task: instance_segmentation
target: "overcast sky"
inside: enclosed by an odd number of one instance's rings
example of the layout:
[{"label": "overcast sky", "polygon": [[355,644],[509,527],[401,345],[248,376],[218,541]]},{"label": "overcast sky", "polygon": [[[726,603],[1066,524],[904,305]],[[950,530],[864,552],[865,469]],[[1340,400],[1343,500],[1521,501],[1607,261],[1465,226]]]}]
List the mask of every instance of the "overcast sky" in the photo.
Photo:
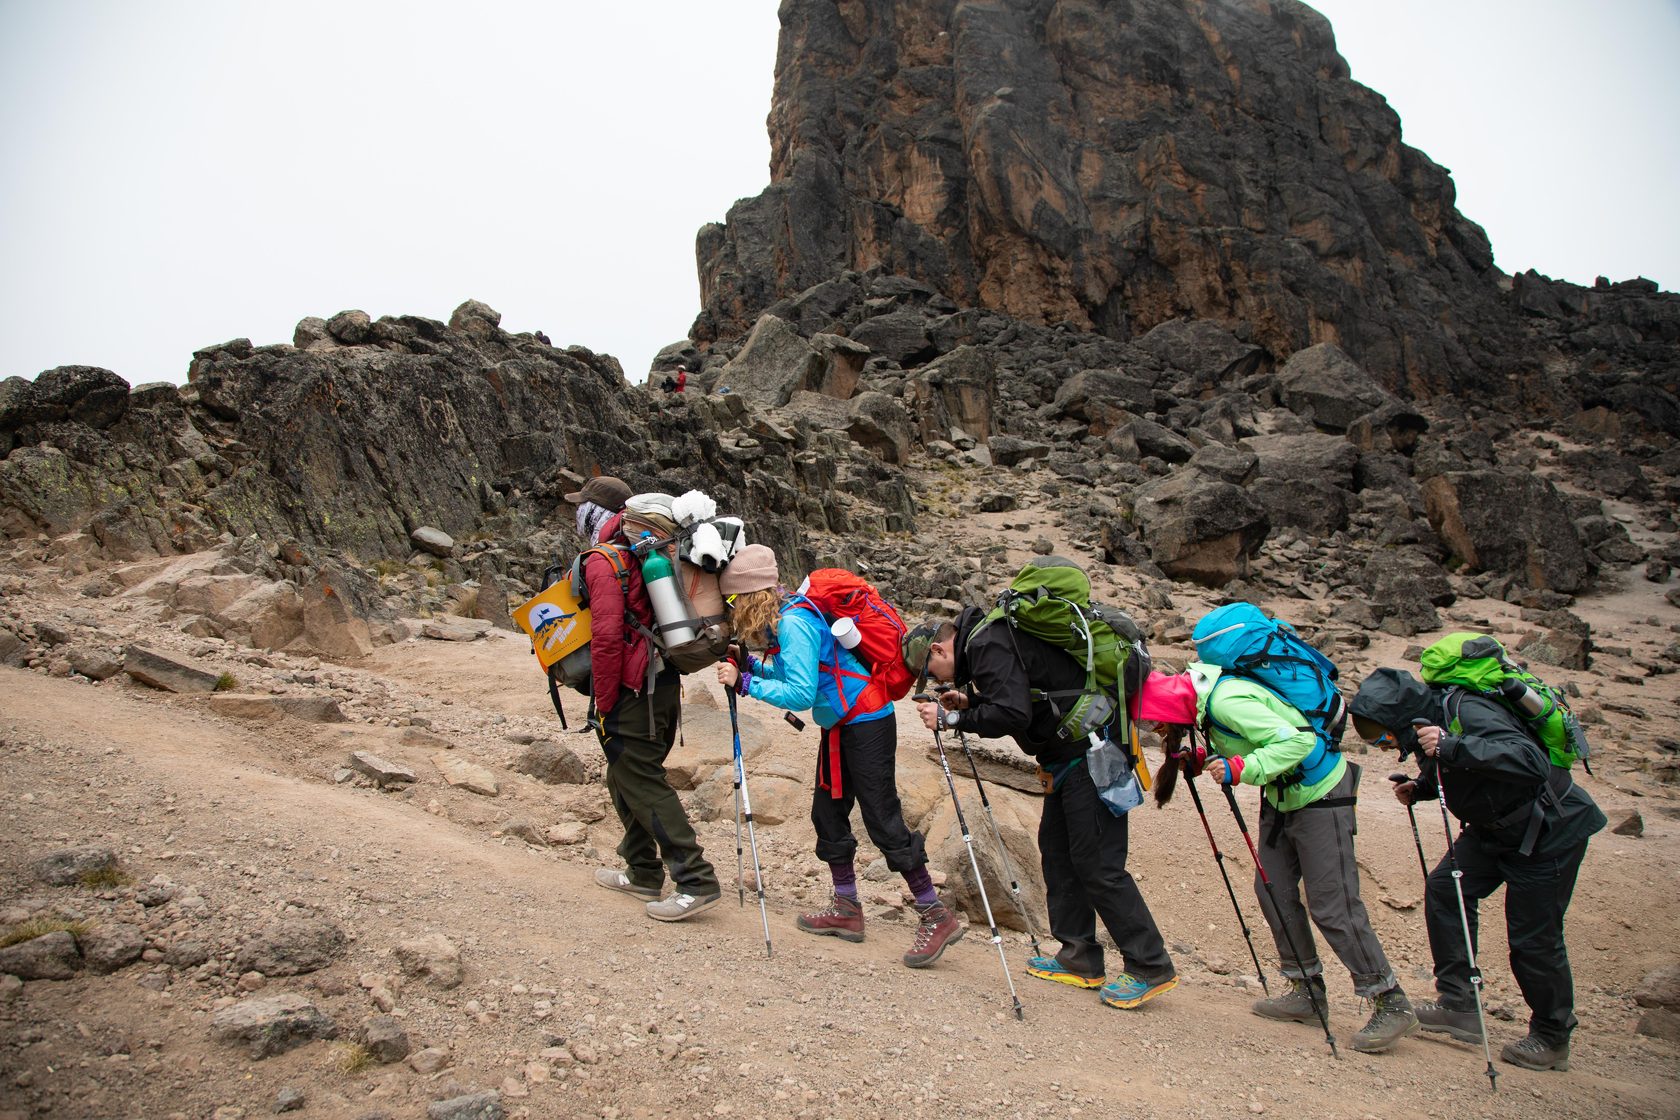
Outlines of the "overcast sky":
[{"label": "overcast sky", "polygon": [[[445,319],[462,299],[479,298],[503,312],[503,326],[614,354],[637,383],[660,346],[683,337],[698,309],[694,233],[768,183],[766,130],[777,34],[774,0],[484,3],[199,0],[0,0],[0,377],[74,363],[108,366],[132,382],[184,379],[192,350],[233,337],[289,343],[297,319],[351,308]],[[1680,289],[1680,224],[1673,201],[1680,178],[1680,0],[1321,0],[1355,78],[1385,94],[1402,117],[1405,139],[1453,171],[1462,211],[1488,229],[1501,268],[1538,270],[1581,283],[1643,275]]]}]

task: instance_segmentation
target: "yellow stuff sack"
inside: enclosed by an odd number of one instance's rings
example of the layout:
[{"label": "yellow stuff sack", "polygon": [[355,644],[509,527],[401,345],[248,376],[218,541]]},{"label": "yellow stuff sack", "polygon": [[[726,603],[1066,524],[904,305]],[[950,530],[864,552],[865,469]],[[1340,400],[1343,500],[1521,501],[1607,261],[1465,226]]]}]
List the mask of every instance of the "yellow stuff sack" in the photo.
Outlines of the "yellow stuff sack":
[{"label": "yellow stuff sack", "polygon": [[569,578],[562,578],[513,611],[514,620],[530,637],[535,655],[545,671],[569,654],[587,646],[591,636],[590,612],[587,607],[580,606]]}]

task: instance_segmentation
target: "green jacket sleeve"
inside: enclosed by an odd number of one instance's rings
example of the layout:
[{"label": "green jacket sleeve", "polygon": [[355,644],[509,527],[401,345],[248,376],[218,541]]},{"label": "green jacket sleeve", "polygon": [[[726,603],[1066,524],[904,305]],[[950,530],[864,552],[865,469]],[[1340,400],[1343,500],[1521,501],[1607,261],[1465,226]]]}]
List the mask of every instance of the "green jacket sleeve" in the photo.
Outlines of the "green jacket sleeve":
[{"label": "green jacket sleeve", "polygon": [[1213,720],[1236,735],[1218,734],[1217,743],[1223,749],[1243,756],[1242,783],[1261,787],[1287,773],[1302,762],[1316,745],[1316,736],[1302,718],[1299,725],[1252,693],[1238,689],[1218,692],[1209,707]]}]

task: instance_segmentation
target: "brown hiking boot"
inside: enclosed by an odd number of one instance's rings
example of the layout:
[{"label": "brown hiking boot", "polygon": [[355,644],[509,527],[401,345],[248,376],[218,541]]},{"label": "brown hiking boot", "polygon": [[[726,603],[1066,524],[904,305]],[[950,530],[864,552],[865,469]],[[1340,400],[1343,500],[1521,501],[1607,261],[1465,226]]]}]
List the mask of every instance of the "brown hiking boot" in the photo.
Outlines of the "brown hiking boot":
[{"label": "brown hiking boot", "polygon": [[[1255,1001],[1252,1005],[1253,1012],[1260,1016],[1278,1020],[1308,1023],[1318,1022],[1317,1010],[1313,999],[1323,1001],[1327,998],[1324,983],[1321,977],[1315,976],[1310,981],[1288,978],[1288,990],[1277,995]],[[1309,982],[1313,986],[1310,994],[1308,987]]]},{"label": "brown hiking boot", "polygon": [[863,914],[859,900],[835,894],[827,908],[812,913],[802,914],[797,917],[797,927],[803,931],[817,935],[835,936],[850,942],[862,942],[865,938]]},{"label": "brown hiking boot", "polygon": [[1418,1028],[1419,1021],[1405,993],[1397,986],[1373,997],[1373,1012],[1367,1024],[1352,1036],[1353,1049],[1362,1053],[1377,1053],[1385,1051]]},{"label": "brown hiking boot", "polygon": [[942,903],[937,902],[920,911],[921,920],[910,950],[902,958],[905,965],[911,968],[924,968],[936,962],[949,944],[961,938],[964,928],[955,914]]},{"label": "brown hiking boot", "polygon": [[1530,1033],[1521,1040],[1504,1045],[1501,1054],[1502,1061],[1528,1069],[1540,1071],[1550,1070],[1567,1071],[1570,1067],[1570,1050],[1568,1041],[1558,1044],[1549,1043]]}]

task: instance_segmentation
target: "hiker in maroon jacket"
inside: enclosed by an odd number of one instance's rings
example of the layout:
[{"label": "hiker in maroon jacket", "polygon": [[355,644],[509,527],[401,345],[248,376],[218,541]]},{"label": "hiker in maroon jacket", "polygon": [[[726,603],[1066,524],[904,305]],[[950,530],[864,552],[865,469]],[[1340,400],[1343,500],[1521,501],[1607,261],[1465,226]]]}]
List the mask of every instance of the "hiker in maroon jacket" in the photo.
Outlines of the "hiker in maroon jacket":
[{"label": "hiker in maroon jacket", "polygon": [[[674,744],[680,709],[680,675],[660,658],[647,636],[655,621],[638,562],[622,532],[622,507],[631,492],[622,481],[605,476],[592,479],[566,500],[577,504],[577,529],[592,544],[582,566],[591,612],[591,694],[596,732],[607,762],[606,785],[625,834],[617,849],[627,867],[597,869],[597,884],[645,900],[648,916],[663,921],[681,921],[715,905],[721,896],[717,878],[665,773],[664,762]],[[661,898],[667,872],[675,885],[672,894]]]}]

